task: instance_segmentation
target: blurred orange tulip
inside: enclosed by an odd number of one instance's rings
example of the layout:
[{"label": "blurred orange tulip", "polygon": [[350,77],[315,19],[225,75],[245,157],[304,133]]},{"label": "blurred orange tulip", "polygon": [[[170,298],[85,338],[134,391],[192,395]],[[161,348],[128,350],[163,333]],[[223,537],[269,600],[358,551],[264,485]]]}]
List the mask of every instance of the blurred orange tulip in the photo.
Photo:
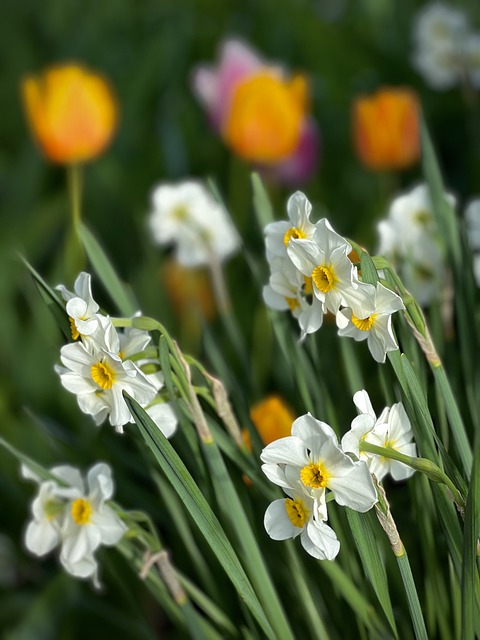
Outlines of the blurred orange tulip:
[{"label": "blurred orange tulip", "polygon": [[24,105],[31,129],[47,157],[54,162],[69,164],[87,161],[99,155],[110,142],[117,122],[117,109],[115,99],[108,83],[100,76],[79,65],[67,64],[49,68],[39,76],[26,78],[22,84],[22,94]]},{"label": "blurred orange tulip", "polygon": [[223,134],[227,143],[241,157],[251,162],[270,163],[287,158],[298,146],[306,114],[307,84],[304,76],[297,76],[290,80],[284,80],[269,73],[258,73],[240,82],[233,92],[231,107],[223,127]]},{"label": "blurred orange tulip", "polygon": [[363,164],[369,168],[379,170],[391,170],[400,169],[410,166],[418,160],[420,154],[419,133],[419,103],[416,94],[408,89],[382,88],[370,97],[360,97],[355,100],[353,108],[353,119],[355,146],[359,157]]},{"label": "blurred orange tulip", "polygon": [[276,395],[271,395],[253,406],[250,411],[250,417],[256,428],[264,444],[266,445],[280,438],[286,437],[291,435],[291,427],[296,417],[282,398]]},{"label": "blurred orange tulip", "polygon": [[207,274],[203,269],[187,267],[184,267],[175,260],[171,259],[164,264],[162,272],[162,280],[177,315],[192,319],[199,315],[208,320],[212,320],[216,314],[216,305],[209,278]]}]

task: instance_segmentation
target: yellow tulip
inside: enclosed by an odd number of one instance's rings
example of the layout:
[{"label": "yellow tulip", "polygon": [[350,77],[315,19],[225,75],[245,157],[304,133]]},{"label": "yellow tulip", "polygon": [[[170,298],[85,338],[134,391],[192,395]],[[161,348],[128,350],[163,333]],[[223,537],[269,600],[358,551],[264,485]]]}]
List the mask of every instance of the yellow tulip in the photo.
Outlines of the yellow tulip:
[{"label": "yellow tulip", "polygon": [[88,161],[100,154],[109,144],[117,124],[117,105],[110,86],[103,77],[79,65],[69,64],[50,67],[38,76],[29,76],[22,82],[22,95],[27,117],[33,133],[46,156],[54,162],[67,164]]},{"label": "yellow tulip", "polygon": [[305,78],[297,76],[290,80],[284,80],[270,73],[260,72],[252,76],[249,76],[238,84],[233,92],[231,106],[224,121],[222,132],[226,142],[236,154],[248,161],[269,164],[287,158],[297,148],[306,114],[307,88]]},{"label": "yellow tulip", "polygon": [[416,162],[420,155],[419,132],[419,102],[414,92],[408,89],[383,88],[372,96],[356,98],[353,109],[353,121],[355,145],[359,157],[363,164],[369,168],[379,170],[392,170],[405,168]]},{"label": "yellow tulip", "polygon": [[274,395],[270,395],[253,406],[250,411],[250,417],[258,432],[264,444],[266,445],[280,438],[286,437],[291,435],[291,427],[296,417],[288,406],[280,396]]}]

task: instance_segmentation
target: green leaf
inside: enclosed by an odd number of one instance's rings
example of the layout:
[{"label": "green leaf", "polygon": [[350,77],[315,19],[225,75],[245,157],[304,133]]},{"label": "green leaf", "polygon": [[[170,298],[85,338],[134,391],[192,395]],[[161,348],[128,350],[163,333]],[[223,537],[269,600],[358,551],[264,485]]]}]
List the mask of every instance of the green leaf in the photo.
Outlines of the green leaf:
[{"label": "green leaf", "polygon": [[379,280],[377,271],[371,257],[366,251],[362,251],[360,258],[361,266],[361,271],[362,281],[371,284],[375,286]]},{"label": "green leaf", "polygon": [[80,222],[79,229],[79,235],[89,259],[97,275],[100,279],[111,298],[119,310],[121,314],[128,317],[133,315],[137,311],[137,306],[134,301],[132,296],[120,280],[101,246],[94,236],[84,224]]},{"label": "green leaf", "polygon": [[266,225],[274,221],[273,209],[267,192],[258,173],[252,173],[251,178],[253,190],[253,198],[254,206],[258,222],[262,232]]},{"label": "green leaf", "polygon": [[373,526],[372,517],[372,513],[359,513],[347,508],[346,513],[365,572],[373,587],[382,608],[394,634],[398,637],[389,591],[385,568],[380,555]]},{"label": "green leaf", "polygon": [[462,640],[475,640],[475,622],[479,623],[480,613],[476,599],[479,594],[479,579],[477,567],[477,547],[480,530],[480,442],[477,448],[473,465],[471,478],[466,507],[465,518],[461,584],[462,600]]},{"label": "green leaf", "polygon": [[400,571],[406,594],[416,639],[419,640],[428,640],[428,636],[421,607],[407,554],[406,550],[402,556],[397,556],[397,561]]},{"label": "green leaf", "polygon": [[45,281],[41,276],[27,260],[21,256],[21,260],[30,272],[39,291],[42,298],[50,310],[52,312],[57,323],[65,337],[69,340],[71,339],[71,331],[67,314],[64,306],[54,291]]},{"label": "green leaf", "polygon": [[225,534],[221,525],[182,461],[168,441],[163,435],[155,424],[135,400],[125,393],[125,399],[147,445],[151,450],[160,467],[182,500],[202,534],[221,564],[241,597],[265,633],[266,637],[275,640],[275,635],[231,544]]}]

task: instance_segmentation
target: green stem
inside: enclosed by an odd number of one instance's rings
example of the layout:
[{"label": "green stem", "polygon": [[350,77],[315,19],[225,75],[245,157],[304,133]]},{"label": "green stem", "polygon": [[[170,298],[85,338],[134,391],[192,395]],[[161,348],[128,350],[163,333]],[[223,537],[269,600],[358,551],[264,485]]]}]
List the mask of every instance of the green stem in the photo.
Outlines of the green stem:
[{"label": "green stem", "polygon": [[72,164],[68,166],[68,177],[72,214],[72,220],[75,231],[78,231],[81,220],[81,166],[77,164]]},{"label": "green stem", "polygon": [[451,492],[456,503],[461,509],[465,509],[465,502],[462,496],[449,477],[445,474],[443,470],[430,460],[423,458],[412,457],[402,454],[393,448],[385,447],[380,447],[361,439],[359,446],[360,451],[370,453],[401,462],[418,471],[425,474],[433,481],[445,484]]}]

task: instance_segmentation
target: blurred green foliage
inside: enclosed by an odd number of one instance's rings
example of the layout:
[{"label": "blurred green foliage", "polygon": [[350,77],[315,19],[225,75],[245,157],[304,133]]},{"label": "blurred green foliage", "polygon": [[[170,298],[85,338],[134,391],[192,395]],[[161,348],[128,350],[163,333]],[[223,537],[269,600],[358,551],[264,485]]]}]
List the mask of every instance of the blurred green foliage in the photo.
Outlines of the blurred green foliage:
[{"label": "blurred green foliage", "polygon": [[[198,62],[214,63],[221,39],[234,34],[253,44],[266,59],[280,61],[292,69],[305,71],[310,76],[313,114],[321,130],[322,158],[315,176],[303,188],[321,216],[324,211],[339,232],[375,248],[375,221],[384,215],[390,196],[421,179],[419,166],[397,175],[371,173],[359,164],[352,147],[350,119],[352,99],[359,93],[372,91],[380,85],[410,85],[418,92],[450,187],[462,203],[477,193],[480,164],[480,111],[477,99],[466,103],[459,89],[435,94],[410,65],[412,16],[423,3],[407,0],[400,2],[312,0],[136,0],[85,0],[3,0],[0,30],[0,55],[2,62],[0,137],[0,190],[2,201],[0,247],[0,434],[46,465],[64,461],[86,467],[99,458],[114,463],[118,493],[129,509],[146,499],[162,528],[171,527],[153,501],[137,455],[132,456],[126,439],[114,437],[108,425],[99,430],[78,410],[74,397],[62,391],[54,368],[62,338],[17,254],[21,252],[52,285],[66,282],[65,249],[70,223],[65,169],[47,163],[31,140],[20,103],[19,82],[27,74],[59,61],[78,61],[107,75],[117,92],[121,121],[113,144],[104,155],[85,169],[83,218],[105,247],[122,278],[131,284],[143,313],[157,317],[176,335],[176,318],[159,276],[165,252],[152,247],[146,227],[150,191],[157,182],[195,176],[213,178],[243,236],[247,250],[262,266],[263,239],[253,216],[248,168],[231,155],[207,124],[205,114],[192,95],[188,77]],[[5,563],[12,563],[13,576],[0,583],[0,626],[10,640],[75,639],[88,635],[93,640],[111,632],[122,638],[153,638],[151,627],[160,635],[164,622],[138,581],[112,551],[102,566],[108,593],[100,599],[89,588],[58,571],[54,560],[35,561],[24,554],[20,542],[33,487],[16,480],[16,464],[1,451],[0,494],[2,498],[0,528],[14,545]],[[250,273],[240,257],[227,266],[234,306],[250,343],[254,377],[245,388],[245,402],[252,402],[272,387],[294,395],[289,376],[271,372],[272,336],[260,297],[260,286],[243,286]],[[331,367],[333,327],[325,328],[325,355],[316,374],[333,389],[341,388],[343,372]],[[288,191],[272,184],[271,193],[278,219],[283,217]],[[112,314],[111,304],[98,284],[93,295]],[[480,27],[480,11],[472,0],[469,7],[471,20]],[[186,336],[186,349],[200,350],[198,344]],[[305,411],[297,398],[296,410]]]}]

